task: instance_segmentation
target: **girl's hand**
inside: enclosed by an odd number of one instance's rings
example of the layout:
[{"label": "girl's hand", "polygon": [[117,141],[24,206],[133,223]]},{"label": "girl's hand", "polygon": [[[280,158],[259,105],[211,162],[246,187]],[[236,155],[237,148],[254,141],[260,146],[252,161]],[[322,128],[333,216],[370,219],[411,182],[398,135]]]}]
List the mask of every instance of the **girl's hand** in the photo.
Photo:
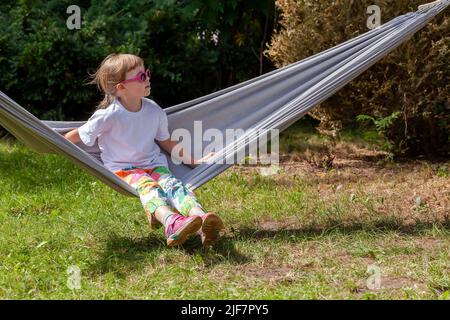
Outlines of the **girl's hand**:
[{"label": "girl's hand", "polygon": [[214,152],[210,152],[210,153],[200,159],[199,159],[195,161],[194,160],[194,165],[197,166],[203,163],[208,163],[208,161],[207,160],[213,157],[216,153]]}]

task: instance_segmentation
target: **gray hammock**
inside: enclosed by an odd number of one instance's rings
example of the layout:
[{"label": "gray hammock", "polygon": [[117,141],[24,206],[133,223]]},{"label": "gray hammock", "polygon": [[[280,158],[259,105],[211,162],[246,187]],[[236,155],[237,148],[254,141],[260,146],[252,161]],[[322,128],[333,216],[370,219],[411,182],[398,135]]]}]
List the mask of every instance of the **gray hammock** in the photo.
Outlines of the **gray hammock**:
[{"label": "gray hammock", "polygon": [[[442,0],[418,7],[418,11],[399,16],[377,28],[316,55],[242,83],[188,102],[164,109],[167,114],[170,132],[181,127],[193,133],[195,121],[202,121],[203,131],[214,127],[225,134],[226,129],[243,129],[246,133],[237,137],[214,155],[211,163],[204,163],[193,169],[185,165],[173,163],[166,153],[170,170],[192,190],[199,187],[231,166],[227,160],[238,155],[247,155],[248,145],[258,139],[269,134],[264,134],[273,129],[282,131],[306,114],[309,110],[332,95],[341,88],[409,38],[449,5],[450,0]],[[113,173],[104,167],[99,157],[100,151],[97,144],[90,148],[82,143],[74,144],[66,140],[62,134],[80,126],[86,122],[41,121],[0,91],[0,124],[26,145],[36,151],[42,153],[56,153],[66,157],[83,169],[120,193],[130,196],[139,196],[135,190]],[[190,149],[194,152],[199,148],[204,149],[210,142],[203,141]],[[242,159],[234,158],[236,162]]]}]

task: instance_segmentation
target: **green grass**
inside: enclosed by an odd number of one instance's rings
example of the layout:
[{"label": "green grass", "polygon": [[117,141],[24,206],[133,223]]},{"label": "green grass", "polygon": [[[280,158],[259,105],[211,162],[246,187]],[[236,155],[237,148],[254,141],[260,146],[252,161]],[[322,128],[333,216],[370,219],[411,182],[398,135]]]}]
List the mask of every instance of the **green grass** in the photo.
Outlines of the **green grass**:
[{"label": "green grass", "polygon": [[[359,177],[355,180],[333,179],[343,171],[314,170],[308,173],[291,174],[285,167],[277,177],[259,175],[257,170],[234,168],[217,177],[196,191],[199,200],[208,209],[220,213],[226,225],[225,234],[215,248],[205,252],[199,246],[199,239],[192,239],[182,248],[166,248],[162,230],[150,231],[139,199],[121,196],[60,156],[36,154],[20,144],[1,141],[0,149],[0,298],[13,299],[302,299],[427,299],[449,298],[450,285],[450,230],[448,217],[442,216],[442,204],[447,211],[448,199],[434,199],[418,187],[412,190],[421,196],[426,209],[413,208],[415,196],[397,196],[412,203],[405,207],[384,193],[386,186],[375,192],[366,189],[369,180]],[[420,166],[416,174],[429,177],[433,183],[448,186],[446,170],[448,164],[438,164],[437,169]],[[379,266],[381,273],[381,289],[373,290],[367,288],[368,266]],[[81,269],[81,289],[69,289],[67,268],[75,265]],[[405,179],[404,170],[400,170],[399,183]],[[338,183],[344,184],[341,190],[336,187]],[[329,187],[320,192],[322,184]],[[406,178],[417,180],[417,175]]]}]

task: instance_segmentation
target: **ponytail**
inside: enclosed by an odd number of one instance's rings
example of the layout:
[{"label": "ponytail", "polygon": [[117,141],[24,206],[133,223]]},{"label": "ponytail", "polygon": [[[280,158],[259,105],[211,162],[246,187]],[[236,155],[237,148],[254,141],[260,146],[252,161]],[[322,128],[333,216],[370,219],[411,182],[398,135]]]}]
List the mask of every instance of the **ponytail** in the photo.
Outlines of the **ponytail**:
[{"label": "ponytail", "polygon": [[114,96],[108,93],[107,93],[97,107],[97,109],[104,109],[108,107],[114,100]]}]

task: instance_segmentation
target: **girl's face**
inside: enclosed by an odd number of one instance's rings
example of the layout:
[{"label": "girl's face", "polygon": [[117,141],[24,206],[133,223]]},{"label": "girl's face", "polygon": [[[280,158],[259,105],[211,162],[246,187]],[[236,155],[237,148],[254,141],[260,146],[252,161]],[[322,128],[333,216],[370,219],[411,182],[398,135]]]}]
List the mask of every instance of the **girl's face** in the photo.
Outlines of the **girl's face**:
[{"label": "girl's face", "polygon": [[117,85],[117,89],[120,95],[124,95],[129,97],[140,98],[149,96],[151,91],[150,80],[150,75],[148,75],[144,81],[135,80],[127,81],[128,80],[136,78],[139,74],[139,79],[142,75],[142,73],[146,73],[145,66],[141,65],[130,71],[126,75],[125,82],[120,83]]}]

